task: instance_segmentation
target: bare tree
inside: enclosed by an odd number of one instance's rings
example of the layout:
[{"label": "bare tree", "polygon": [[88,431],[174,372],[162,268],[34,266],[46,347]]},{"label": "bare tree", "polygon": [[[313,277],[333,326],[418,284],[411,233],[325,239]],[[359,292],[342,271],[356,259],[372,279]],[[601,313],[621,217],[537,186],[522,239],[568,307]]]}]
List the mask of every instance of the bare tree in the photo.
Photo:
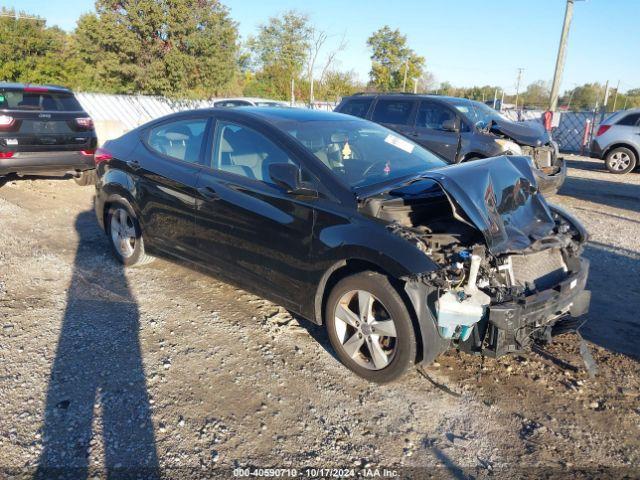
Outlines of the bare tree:
[{"label": "bare tree", "polygon": [[[328,39],[332,37],[324,31],[313,28],[311,32],[308,52],[307,73],[309,85],[309,104],[312,105],[314,101],[315,75],[316,65],[319,59],[321,51]],[[347,44],[346,39],[346,31],[342,36],[340,41],[335,48],[328,52],[323,64],[319,80],[322,83],[330,69],[334,65],[337,55],[346,48]]]},{"label": "bare tree", "polygon": [[312,106],[314,101],[314,72],[317,59],[322,48],[329,37],[327,33],[314,27],[311,31],[308,52],[307,74],[309,83],[309,105]]}]

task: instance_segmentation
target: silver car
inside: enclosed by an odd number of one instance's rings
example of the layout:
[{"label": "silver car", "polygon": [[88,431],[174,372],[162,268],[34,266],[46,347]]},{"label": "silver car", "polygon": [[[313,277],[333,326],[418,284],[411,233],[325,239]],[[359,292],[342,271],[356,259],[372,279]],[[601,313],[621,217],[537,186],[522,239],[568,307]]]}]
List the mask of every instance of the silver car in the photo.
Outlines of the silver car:
[{"label": "silver car", "polygon": [[606,167],[610,172],[617,174],[625,174],[633,170],[638,164],[640,149],[640,108],[613,113],[601,123],[591,144],[591,157],[604,159]]}]

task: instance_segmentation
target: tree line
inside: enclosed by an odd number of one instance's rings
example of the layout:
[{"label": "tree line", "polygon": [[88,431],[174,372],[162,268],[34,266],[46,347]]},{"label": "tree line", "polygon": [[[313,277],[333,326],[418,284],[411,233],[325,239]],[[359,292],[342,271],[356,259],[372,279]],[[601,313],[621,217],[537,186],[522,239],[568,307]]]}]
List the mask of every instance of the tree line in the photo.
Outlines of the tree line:
[{"label": "tree line", "polygon": [[[438,83],[427,69],[425,59],[409,47],[407,39],[401,32],[386,25],[370,35],[366,42],[372,55],[368,83],[360,82],[355,72],[341,69],[339,58],[346,45],[345,35],[337,38],[313,24],[306,14],[295,11],[288,11],[268,19],[254,34],[242,42],[238,32],[238,24],[231,19],[228,8],[218,0],[175,0],[168,2],[148,0],[96,0],[95,11],[80,16],[72,33],[46,25],[46,20],[2,7],[0,11],[0,81],[61,84],[79,91],[126,94],[139,93],[185,99],[205,99],[222,96],[252,96],[303,101],[324,100],[333,101],[357,91],[410,91],[458,96],[485,101],[502,98],[502,89],[489,85],[459,89],[447,82]],[[574,110],[589,110],[602,105],[605,95],[604,86],[593,83],[575,87],[560,97],[560,104]],[[518,105],[530,108],[546,108],[550,89],[545,81],[530,83],[518,96]],[[640,88],[625,92],[610,91],[607,109],[640,106]],[[504,103],[516,103],[515,95],[505,95]]]}]

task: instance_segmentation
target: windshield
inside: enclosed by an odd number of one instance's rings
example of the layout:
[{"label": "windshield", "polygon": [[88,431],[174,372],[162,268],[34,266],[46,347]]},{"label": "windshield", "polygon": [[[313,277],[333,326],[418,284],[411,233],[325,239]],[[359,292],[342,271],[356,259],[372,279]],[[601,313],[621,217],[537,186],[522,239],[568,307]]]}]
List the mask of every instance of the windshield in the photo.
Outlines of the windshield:
[{"label": "windshield", "polygon": [[463,99],[458,99],[451,101],[451,104],[478,128],[482,129],[487,128],[492,121],[506,120],[506,117],[494,109],[482,103]]},{"label": "windshield", "polygon": [[345,120],[294,122],[284,122],[277,124],[281,129],[299,141],[324,164],[353,188],[363,187],[417,174],[424,171],[446,165],[446,163],[420,146],[388,129],[373,123],[357,119]]}]

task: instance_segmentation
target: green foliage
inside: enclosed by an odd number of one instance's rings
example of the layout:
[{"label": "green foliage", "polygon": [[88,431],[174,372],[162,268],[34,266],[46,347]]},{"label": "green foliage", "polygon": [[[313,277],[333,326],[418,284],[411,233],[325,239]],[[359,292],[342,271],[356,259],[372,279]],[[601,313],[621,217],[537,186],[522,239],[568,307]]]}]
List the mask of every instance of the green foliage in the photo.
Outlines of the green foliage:
[{"label": "green foliage", "polygon": [[[58,28],[47,27],[44,19],[36,18],[16,18],[16,12],[2,7],[0,21],[0,79],[6,81],[66,84],[69,79],[69,43],[66,34]],[[20,12],[19,17],[24,17],[28,14]]]},{"label": "green foliage", "polygon": [[370,85],[377,90],[382,91],[401,90],[406,76],[408,90],[413,83],[413,79],[422,77],[425,59],[417,54],[407,46],[406,36],[402,35],[398,29],[393,30],[388,26],[384,26],[369,37],[366,44],[372,51],[371,59],[372,63],[370,74]]},{"label": "green foliage", "polygon": [[519,104],[527,108],[532,108],[547,109],[549,105],[550,93],[550,89],[547,82],[539,80],[528,85],[524,92],[520,94]]},{"label": "green foliage", "polygon": [[265,85],[258,87],[254,82],[247,85],[244,92],[268,92],[277,98],[289,98],[291,79],[299,80],[301,76],[307,57],[312,28],[306,15],[291,10],[277,17],[271,17],[266,24],[260,26],[257,36],[248,39],[247,46],[251,54],[251,64],[256,73],[254,80]]},{"label": "green foliage", "polygon": [[217,0],[97,0],[95,13],[84,15],[79,19],[74,38],[75,53],[78,60],[76,81],[79,88],[117,93],[132,93],[136,92],[186,98],[206,98],[226,92],[232,85],[237,71],[237,26],[229,17],[228,10]]}]

